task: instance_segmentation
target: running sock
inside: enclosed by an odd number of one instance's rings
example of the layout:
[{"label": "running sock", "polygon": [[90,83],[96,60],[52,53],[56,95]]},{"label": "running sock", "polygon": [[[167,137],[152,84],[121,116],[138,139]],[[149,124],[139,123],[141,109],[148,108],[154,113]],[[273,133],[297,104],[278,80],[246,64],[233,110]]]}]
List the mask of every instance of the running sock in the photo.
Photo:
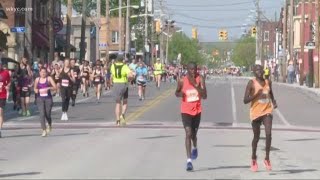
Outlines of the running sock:
[{"label": "running sock", "polygon": [[191,158],[189,158],[188,157],[187,162],[192,162]]}]

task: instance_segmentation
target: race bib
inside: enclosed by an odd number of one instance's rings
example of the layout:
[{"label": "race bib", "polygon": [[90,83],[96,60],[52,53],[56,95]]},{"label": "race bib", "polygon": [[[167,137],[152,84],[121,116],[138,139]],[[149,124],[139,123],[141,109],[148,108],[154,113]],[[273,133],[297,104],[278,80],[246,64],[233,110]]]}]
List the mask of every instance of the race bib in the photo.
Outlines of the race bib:
[{"label": "race bib", "polygon": [[40,98],[41,97],[47,97],[48,95],[48,89],[39,89]]},{"label": "race bib", "polygon": [[100,78],[95,78],[95,82],[100,82]]},{"label": "race bib", "polygon": [[62,79],[62,81],[61,85],[64,87],[68,87],[69,85],[69,80],[65,79]]},{"label": "race bib", "polygon": [[[270,98],[265,98],[263,99],[259,99],[258,102],[262,104],[265,104],[270,103]],[[263,93],[265,95],[268,97],[269,92],[266,90],[264,90]]]},{"label": "race bib", "polygon": [[136,79],[139,81],[140,81],[144,82],[145,80],[146,79],[142,76],[140,76]]},{"label": "race bib", "polygon": [[186,93],[186,98],[187,102],[192,102],[199,101],[199,94],[197,90],[195,89],[191,89],[193,90],[187,90]]},{"label": "race bib", "polygon": [[22,91],[27,92],[29,91],[29,87],[22,87]]},{"label": "race bib", "polygon": [[87,73],[83,73],[83,76],[87,76]]}]

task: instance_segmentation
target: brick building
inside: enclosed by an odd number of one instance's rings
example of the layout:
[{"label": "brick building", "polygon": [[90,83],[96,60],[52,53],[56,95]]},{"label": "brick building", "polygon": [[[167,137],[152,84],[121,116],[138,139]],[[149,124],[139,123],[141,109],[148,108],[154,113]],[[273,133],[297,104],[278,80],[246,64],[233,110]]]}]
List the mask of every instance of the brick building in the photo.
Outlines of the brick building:
[{"label": "brick building", "polygon": [[[122,18],[122,31],[123,37],[121,38],[118,36],[120,35],[119,30],[119,18],[113,17],[114,18],[110,18],[109,37],[109,55],[116,54],[119,52],[119,45],[121,42],[121,51],[124,52],[125,50],[125,18]],[[100,29],[100,48],[100,56],[101,58],[105,58],[106,56],[106,49],[105,45],[107,45],[107,29],[106,18],[104,17],[102,17],[100,21],[101,28]]]},{"label": "brick building", "polygon": [[262,59],[265,60],[269,60],[275,58],[276,50],[275,48],[276,44],[276,31],[278,23],[278,22],[261,21],[262,39]]}]

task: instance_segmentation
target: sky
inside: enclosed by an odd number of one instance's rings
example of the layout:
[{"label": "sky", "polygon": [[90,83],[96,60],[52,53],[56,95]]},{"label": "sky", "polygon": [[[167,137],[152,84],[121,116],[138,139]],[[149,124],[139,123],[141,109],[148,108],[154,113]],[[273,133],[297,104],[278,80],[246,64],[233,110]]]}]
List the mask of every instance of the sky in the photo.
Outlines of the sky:
[{"label": "sky", "polygon": [[[227,29],[230,40],[240,37],[244,30],[242,26],[247,23],[247,29],[249,29],[250,25],[254,25],[256,14],[255,0],[195,0],[164,0],[163,4],[166,8],[166,14],[168,14],[170,19],[175,20],[177,26],[181,27],[186,34],[191,37],[192,24],[198,27],[198,37],[200,42],[214,42],[218,41],[218,35],[219,29]],[[279,19],[281,7],[284,5],[283,0],[260,0],[260,7],[263,14],[270,20],[274,21],[276,16]],[[161,0],[154,0],[159,1]]]}]

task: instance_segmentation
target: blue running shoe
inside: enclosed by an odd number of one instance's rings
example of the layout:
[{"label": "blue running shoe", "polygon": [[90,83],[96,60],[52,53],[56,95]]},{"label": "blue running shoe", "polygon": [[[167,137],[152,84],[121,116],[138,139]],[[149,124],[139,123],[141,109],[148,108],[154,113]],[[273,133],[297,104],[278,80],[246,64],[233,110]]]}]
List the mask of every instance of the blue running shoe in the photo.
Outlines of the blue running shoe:
[{"label": "blue running shoe", "polygon": [[192,149],[191,156],[192,161],[193,160],[197,159],[198,155],[198,151],[197,148],[193,148],[195,149]]},{"label": "blue running shoe", "polygon": [[186,170],[188,171],[192,171],[193,169],[193,167],[192,162],[187,162],[187,166]]}]

